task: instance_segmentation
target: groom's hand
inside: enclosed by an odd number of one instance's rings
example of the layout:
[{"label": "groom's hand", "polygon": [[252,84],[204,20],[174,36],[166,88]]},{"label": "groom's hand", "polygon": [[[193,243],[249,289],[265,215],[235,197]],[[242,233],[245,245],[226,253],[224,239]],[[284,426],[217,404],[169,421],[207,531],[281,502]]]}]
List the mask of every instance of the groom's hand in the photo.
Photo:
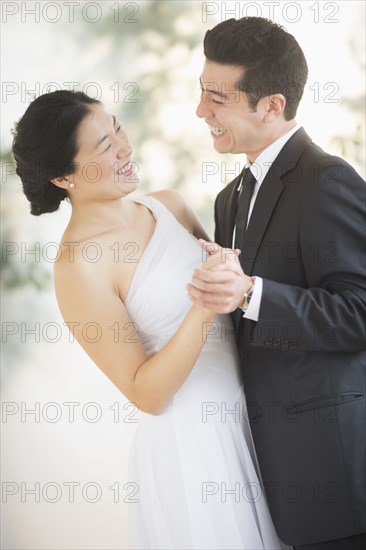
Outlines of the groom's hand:
[{"label": "groom's hand", "polygon": [[251,278],[244,274],[239,261],[240,250],[236,249],[222,248],[218,244],[205,241],[200,239],[200,243],[204,252],[209,255],[200,268],[195,269],[192,278],[192,283],[187,285],[188,294],[190,299],[195,303],[207,309],[211,309],[217,313],[230,313],[234,311],[242,305],[245,292],[247,292],[253,283]]}]

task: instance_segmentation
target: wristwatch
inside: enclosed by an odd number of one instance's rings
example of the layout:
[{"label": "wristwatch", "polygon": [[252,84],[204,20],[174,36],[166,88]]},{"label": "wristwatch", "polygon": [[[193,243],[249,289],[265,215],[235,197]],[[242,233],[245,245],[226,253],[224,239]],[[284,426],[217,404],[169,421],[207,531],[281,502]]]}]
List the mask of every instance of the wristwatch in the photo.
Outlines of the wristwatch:
[{"label": "wristwatch", "polygon": [[244,312],[246,311],[250,303],[254,289],[256,276],[253,276],[252,279],[253,284],[252,285],[248,291],[244,294],[244,297],[243,302],[241,306],[241,310]]}]

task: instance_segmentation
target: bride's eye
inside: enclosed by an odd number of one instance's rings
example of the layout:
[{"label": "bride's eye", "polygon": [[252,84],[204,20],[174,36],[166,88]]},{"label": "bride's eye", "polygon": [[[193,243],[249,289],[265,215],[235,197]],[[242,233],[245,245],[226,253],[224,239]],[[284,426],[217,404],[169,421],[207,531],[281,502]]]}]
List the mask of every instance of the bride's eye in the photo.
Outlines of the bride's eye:
[{"label": "bride's eye", "polygon": [[[121,126],[119,126],[115,132],[116,134],[121,130]],[[105,152],[109,150],[111,146],[111,144],[109,144],[109,146],[103,151]]]}]

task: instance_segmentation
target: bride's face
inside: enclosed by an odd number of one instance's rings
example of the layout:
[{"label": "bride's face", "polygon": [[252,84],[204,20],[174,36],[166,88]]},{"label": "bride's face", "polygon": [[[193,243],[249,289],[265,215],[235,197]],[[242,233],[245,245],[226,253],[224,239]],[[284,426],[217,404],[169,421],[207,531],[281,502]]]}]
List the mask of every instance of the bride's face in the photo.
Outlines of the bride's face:
[{"label": "bride's face", "polygon": [[78,167],[72,176],[76,186],[75,190],[84,189],[89,193],[100,192],[104,196],[111,193],[121,196],[132,192],[136,187],[138,181],[135,168],[130,162],[132,149],[127,136],[118,120],[114,116],[109,114],[98,104],[90,106],[91,113],[84,119],[79,128],[77,138],[79,150],[74,160]]}]

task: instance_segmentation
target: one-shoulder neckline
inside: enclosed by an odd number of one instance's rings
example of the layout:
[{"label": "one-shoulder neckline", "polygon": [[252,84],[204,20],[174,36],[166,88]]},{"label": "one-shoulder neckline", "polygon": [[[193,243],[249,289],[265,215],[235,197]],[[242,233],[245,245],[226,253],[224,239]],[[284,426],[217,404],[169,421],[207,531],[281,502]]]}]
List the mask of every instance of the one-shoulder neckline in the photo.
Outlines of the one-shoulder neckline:
[{"label": "one-shoulder neckline", "polygon": [[150,251],[151,248],[159,235],[161,222],[160,218],[166,214],[169,218],[173,219],[178,226],[191,238],[197,241],[196,237],[180,222],[163,202],[150,195],[142,195],[144,196],[128,198],[128,200],[141,204],[149,209],[155,219],[155,229],[140,259],[139,259],[137,267],[133,274],[127,294],[124,300],[125,305],[129,299],[133,289],[137,275],[141,267]]},{"label": "one-shoulder neckline", "polygon": [[160,201],[149,196],[144,195],[146,196],[129,198],[128,200],[139,203],[143,205],[150,210],[155,220],[155,228],[153,234],[148,242],[142,255],[138,261],[138,264],[133,274],[124,302],[125,304],[128,300],[137,274],[147,254],[153,243],[156,239],[158,231],[159,221],[159,216],[155,210],[151,206],[151,204],[146,204],[144,199],[148,199],[148,203],[150,201],[159,203]]}]

